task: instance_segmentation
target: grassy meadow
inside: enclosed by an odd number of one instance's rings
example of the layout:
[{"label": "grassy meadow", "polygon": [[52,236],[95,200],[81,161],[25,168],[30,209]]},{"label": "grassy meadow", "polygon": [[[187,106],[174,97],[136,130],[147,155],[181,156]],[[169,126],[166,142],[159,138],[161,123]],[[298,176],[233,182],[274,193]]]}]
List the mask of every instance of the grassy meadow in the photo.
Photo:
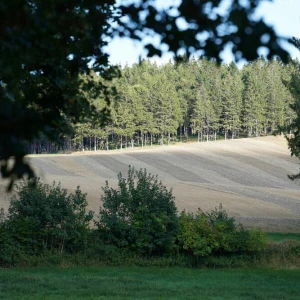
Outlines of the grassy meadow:
[{"label": "grassy meadow", "polygon": [[0,269],[0,299],[101,299],[200,299],[299,299],[300,281],[300,270],[237,269],[226,269],[222,270],[206,269],[167,268],[115,267],[88,267],[83,268],[66,268]]},{"label": "grassy meadow", "polygon": [[276,242],[282,242],[286,240],[300,241],[300,233],[291,233],[273,232],[269,232],[271,233],[267,233],[267,236],[268,240]]}]

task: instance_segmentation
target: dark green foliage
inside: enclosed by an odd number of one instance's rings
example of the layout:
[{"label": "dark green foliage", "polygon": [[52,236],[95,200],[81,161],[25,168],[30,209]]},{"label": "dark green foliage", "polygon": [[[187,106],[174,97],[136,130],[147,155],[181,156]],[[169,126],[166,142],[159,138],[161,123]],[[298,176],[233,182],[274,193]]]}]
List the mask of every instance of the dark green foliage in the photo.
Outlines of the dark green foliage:
[{"label": "dark green foliage", "polygon": [[[74,126],[75,133],[69,146],[76,150],[88,149],[93,150],[103,150],[160,144],[171,143],[178,140],[182,141],[195,139],[197,134],[198,141],[257,136],[263,136],[275,133],[281,134],[288,129],[278,131],[279,127],[283,128],[291,123],[296,115],[289,106],[294,100],[290,91],[284,86],[283,82],[287,82],[288,87],[292,82],[291,77],[294,71],[293,63],[285,65],[280,61],[274,59],[266,62],[263,58],[245,65],[240,71],[234,63],[220,66],[214,62],[203,58],[198,60],[192,59],[179,65],[169,63],[160,66],[145,60],[131,67],[125,66],[121,71],[122,77],[114,80],[111,84],[117,88],[118,98],[111,101],[111,122],[104,128],[99,127],[93,120]],[[91,102],[100,109],[104,105],[102,96]],[[102,81],[95,75],[92,79],[96,85]],[[33,144],[32,151],[36,149]]]},{"label": "dark green foliage", "polygon": [[179,246],[185,251],[195,256],[207,256],[213,254],[240,253],[248,253],[261,251],[265,249],[267,244],[266,235],[261,231],[257,229],[253,230],[246,230],[240,225],[236,225],[234,218],[230,218],[220,205],[220,208],[214,210],[209,213],[205,213],[200,210],[196,213],[190,213],[182,212],[179,219],[180,228],[180,232],[178,236]]},{"label": "dark green foliage", "polygon": [[[291,74],[290,81],[286,83],[287,87],[289,88],[295,99],[294,103],[291,104],[291,108],[296,115],[294,119],[290,121],[290,124],[285,128],[288,134],[286,136],[288,143],[288,145],[291,151],[291,155],[300,158],[300,64],[299,59],[291,62],[292,66],[290,74]],[[300,52],[300,39],[293,38],[293,42]],[[293,180],[300,178],[300,173],[294,175],[290,175],[289,178]]]},{"label": "dark green foliage", "polygon": [[[1,224],[1,232],[0,247],[5,246],[20,248],[24,254],[39,254],[45,251],[72,252],[70,253],[81,251],[87,247],[89,232],[89,223],[93,216],[92,212],[86,213],[86,205],[87,207],[86,194],[82,193],[79,186],[74,194],[68,194],[66,190],[61,188],[60,184],[50,186],[42,183],[37,179],[21,183],[17,188],[17,194],[13,196],[9,210],[8,218]],[[10,252],[8,248],[6,252]]]},{"label": "dark green foliage", "polygon": [[172,194],[156,177],[143,170],[137,171],[129,166],[127,179],[118,174],[118,189],[109,188],[108,183],[103,188],[104,194],[102,198],[103,206],[100,210],[100,221],[96,222],[97,228],[89,230],[89,224],[93,216],[92,212],[86,213],[86,196],[78,187],[74,194],[70,194],[55,183],[51,186],[43,184],[37,179],[22,183],[17,188],[17,195],[12,198],[7,218],[2,210],[0,210],[0,266],[91,265],[114,265],[169,266],[175,265],[193,267],[240,267],[256,265],[284,266],[288,262],[290,266],[299,266],[299,241],[286,241],[282,243],[267,243],[266,234],[258,229],[245,230],[241,225],[237,225],[234,219],[228,216],[222,206],[208,213],[200,210],[196,213],[182,212],[179,218]]},{"label": "dark green foliage", "polygon": [[[185,57],[178,57],[179,49],[184,49],[187,56],[191,54],[196,50],[201,49],[206,57],[214,58],[220,61],[220,53],[227,45],[232,44],[232,51],[237,61],[244,57],[249,60],[254,60],[257,56],[257,50],[260,46],[267,47],[269,51],[267,56],[270,60],[275,54],[285,59],[287,59],[287,52],[281,46],[276,35],[273,28],[265,23],[262,19],[255,21],[252,17],[262,0],[246,0],[242,2],[238,0],[233,0],[227,8],[225,14],[223,14],[224,10],[219,8],[224,4],[221,0],[210,1],[206,0],[201,1],[187,0],[180,2],[178,6],[178,13],[174,14],[174,10],[165,5],[166,9],[161,9],[160,5],[156,5],[151,1],[126,1],[121,8],[124,15],[130,14],[131,18],[120,19],[118,23],[119,27],[117,29],[121,36],[126,35],[132,38],[140,39],[140,36],[147,35],[152,37],[154,32],[160,35],[162,44],[167,46],[169,51],[172,51],[181,62]],[[148,56],[162,55],[161,45],[149,42],[145,47],[149,52]],[[183,18],[187,25],[183,28],[177,20]],[[269,37],[269,41],[263,41],[263,37],[266,33]],[[199,35],[207,35],[207,38],[198,38]],[[222,14],[217,13],[222,10]]]},{"label": "dark green foliage", "polygon": [[[107,88],[107,92],[116,89],[119,97],[111,99],[110,110],[110,121],[105,127],[101,127],[98,122],[91,117],[74,124],[69,123],[74,132],[61,140],[56,138],[56,143],[51,143],[43,138],[33,141],[28,147],[29,153],[34,153],[85,150],[104,150],[170,143],[195,139],[197,134],[198,141],[268,135],[274,133],[283,133],[290,132],[297,134],[296,127],[292,125],[299,121],[295,120],[297,110],[293,111],[290,106],[297,97],[295,93],[297,85],[297,62],[292,62],[286,66],[276,59],[267,61],[262,58],[245,65],[240,71],[234,64],[218,66],[215,62],[203,58],[198,60],[194,59],[178,65],[170,63],[160,66],[145,60],[130,67],[126,65],[121,71],[122,77],[113,80]],[[82,82],[79,95],[85,98],[99,111],[105,108],[104,93],[97,93],[97,88],[91,86],[102,86],[106,82],[93,71],[88,74],[80,76]],[[287,88],[293,86],[293,92]]]},{"label": "dark green foliage", "polygon": [[[108,68],[108,54],[104,53],[101,49],[107,45],[106,39],[111,36],[110,25],[113,20],[113,0],[103,1],[96,0],[84,1],[79,0],[46,2],[42,0],[12,0],[10,1],[1,1],[0,8],[0,40],[1,44],[0,55],[0,101],[1,105],[0,116],[0,139],[1,173],[3,177],[20,178],[25,174],[33,177],[33,172],[30,167],[23,159],[26,152],[26,143],[38,138],[44,137],[49,140],[55,140],[71,132],[71,123],[81,121],[87,117],[103,121],[107,119],[107,110],[97,110],[80,91],[94,89],[98,97],[102,93],[104,98],[109,103],[109,91],[105,82],[97,85],[92,81],[84,82],[79,75],[88,74],[92,71],[88,63],[92,63],[93,71],[98,72],[102,78],[109,79],[119,75],[115,68]],[[14,164],[11,169],[7,163],[10,157],[14,157]]]},{"label": "dark green foliage", "polygon": [[[294,111],[296,113],[296,117],[289,126],[287,126],[288,131],[287,132],[286,136],[288,143],[288,145],[291,151],[291,155],[300,158],[300,98],[297,98],[297,99],[293,105],[291,105],[291,107]],[[295,175],[290,175],[289,178],[293,180],[295,179],[299,179],[300,177],[300,173],[299,173]],[[300,82],[299,78],[297,82],[298,87],[300,83]],[[300,70],[300,64],[299,66],[298,73]],[[299,97],[300,93],[298,96]]]},{"label": "dark green foliage", "polygon": [[108,181],[103,189],[104,195],[102,196],[103,206],[100,210],[100,222],[97,223],[98,228],[105,242],[121,248],[128,248],[140,254],[150,254],[159,255],[170,251],[174,248],[174,244],[178,229],[178,224],[177,211],[172,194],[172,191],[168,191],[158,180],[156,176],[149,174],[144,170],[137,171],[133,168],[129,167],[127,179],[123,178],[121,172],[118,176],[118,189],[109,188]]}]

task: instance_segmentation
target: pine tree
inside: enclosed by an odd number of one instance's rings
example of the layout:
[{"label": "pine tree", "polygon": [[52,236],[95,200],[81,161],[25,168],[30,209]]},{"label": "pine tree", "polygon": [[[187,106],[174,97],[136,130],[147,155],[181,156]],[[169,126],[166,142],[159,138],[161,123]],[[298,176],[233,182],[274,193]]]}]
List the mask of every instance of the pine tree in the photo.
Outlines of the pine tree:
[{"label": "pine tree", "polygon": [[186,140],[187,138],[188,140],[189,128],[192,121],[191,119],[197,96],[198,92],[197,86],[197,82],[199,82],[199,67],[198,62],[193,58],[190,60],[185,59],[181,64],[179,64],[176,69],[177,71],[177,77],[176,88],[180,102],[180,105],[182,113],[182,122],[179,128],[180,140],[181,142],[184,135]]},{"label": "pine tree", "polygon": [[192,128],[192,133],[197,133],[198,138],[198,142],[202,141],[203,137],[203,133],[206,123],[206,115],[207,105],[209,102],[208,96],[209,97],[208,93],[204,85],[202,84],[197,87],[197,93],[191,109],[190,122],[191,130]]},{"label": "pine tree", "polygon": [[199,78],[205,87],[208,92],[208,98],[205,102],[205,120],[206,138],[208,142],[210,134],[214,134],[214,139],[216,139],[217,131],[219,130],[221,121],[220,122],[221,115],[221,111],[222,107],[221,106],[222,94],[221,75],[219,71],[218,65],[213,61],[209,61],[205,59],[202,59],[200,65],[200,74]]},{"label": "pine tree", "polygon": [[177,129],[182,119],[182,117],[179,99],[176,92],[175,86],[168,79],[165,75],[161,69],[159,73],[155,78],[155,84],[152,88],[152,97],[154,101],[154,119],[156,122],[156,127],[158,132],[160,136],[160,142],[163,146],[165,137],[167,134],[167,141],[169,145],[171,134],[177,134]]},{"label": "pine tree", "polygon": [[273,59],[268,63],[267,68],[267,75],[266,79],[267,95],[266,102],[267,100],[267,110],[266,115],[267,121],[265,131],[266,135],[268,132],[272,133],[280,127],[284,126],[285,120],[286,107],[285,103],[288,96],[287,91],[282,81],[281,71],[282,65],[278,60]]},{"label": "pine tree", "polygon": [[227,134],[230,130],[232,139],[237,136],[241,126],[241,122],[240,118],[241,114],[242,100],[243,82],[239,71],[233,63],[228,66],[223,66],[222,69],[222,103],[222,125],[224,132],[224,136],[226,140]]},{"label": "pine tree", "polygon": [[266,60],[260,59],[246,66],[243,70],[244,76],[243,75],[244,84],[245,88],[243,94],[243,124],[246,130],[248,137],[254,136],[260,136],[264,129],[267,122],[266,116],[267,114],[267,104],[266,100],[267,94],[267,90],[265,82],[266,74]]}]

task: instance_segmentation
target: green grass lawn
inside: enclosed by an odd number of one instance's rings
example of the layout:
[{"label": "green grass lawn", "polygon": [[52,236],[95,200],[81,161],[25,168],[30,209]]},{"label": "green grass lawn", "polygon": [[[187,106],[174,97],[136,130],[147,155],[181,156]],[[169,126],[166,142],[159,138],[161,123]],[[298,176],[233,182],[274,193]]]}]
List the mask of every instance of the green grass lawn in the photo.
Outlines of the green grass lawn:
[{"label": "green grass lawn", "polygon": [[83,268],[68,268],[64,269],[54,268],[20,269],[0,269],[0,299],[131,299],[282,299],[300,299],[300,270],[233,269],[220,270],[206,269],[189,269],[176,267],[168,268],[157,268],[151,267],[147,268],[133,267],[87,267]]},{"label": "green grass lawn", "polygon": [[278,242],[286,240],[295,240],[300,241],[300,233],[279,233],[273,232],[275,233],[267,233],[267,236],[269,240],[273,241]]}]

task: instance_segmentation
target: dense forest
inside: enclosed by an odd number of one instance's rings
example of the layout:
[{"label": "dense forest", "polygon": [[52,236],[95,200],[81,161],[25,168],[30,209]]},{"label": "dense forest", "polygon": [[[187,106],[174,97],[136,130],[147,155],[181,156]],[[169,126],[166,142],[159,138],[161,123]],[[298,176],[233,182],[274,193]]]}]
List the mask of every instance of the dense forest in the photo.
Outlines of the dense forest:
[{"label": "dense forest", "polygon": [[[177,65],[171,62],[161,65],[147,61],[143,61],[139,64],[122,68],[120,77],[110,82],[111,89],[115,92],[109,107],[110,113],[110,118],[105,126],[101,126],[94,121],[85,120],[77,124],[70,124],[74,130],[74,134],[56,142],[49,142],[42,138],[28,145],[28,153],[42,153],[93,150],[100,150],[119,149],[139,146],[143,147],[155,144],[169,144],[175,141],[186,141],[191,138],[200,141],[246,137],[261,136],[280,132],[291,123],[295,115],[291,106],[295,101],[290,91],[293,74],[298,61],[292,61],[288,64],[284,64],[275,59],[268,61],[262,58],[246,64],[240,69],[233,63],[220,65],[215,62],[203,58],[198,60],[193,59]],[[102,110],[105,106],[104,95],[95,98],[94,91],[90,89],[88,93],[82,91],[83,95],[92,101],[94,106]],[[97,81],[101,86],[101,78],[93,73],[86,76],[86,81]]]}]

